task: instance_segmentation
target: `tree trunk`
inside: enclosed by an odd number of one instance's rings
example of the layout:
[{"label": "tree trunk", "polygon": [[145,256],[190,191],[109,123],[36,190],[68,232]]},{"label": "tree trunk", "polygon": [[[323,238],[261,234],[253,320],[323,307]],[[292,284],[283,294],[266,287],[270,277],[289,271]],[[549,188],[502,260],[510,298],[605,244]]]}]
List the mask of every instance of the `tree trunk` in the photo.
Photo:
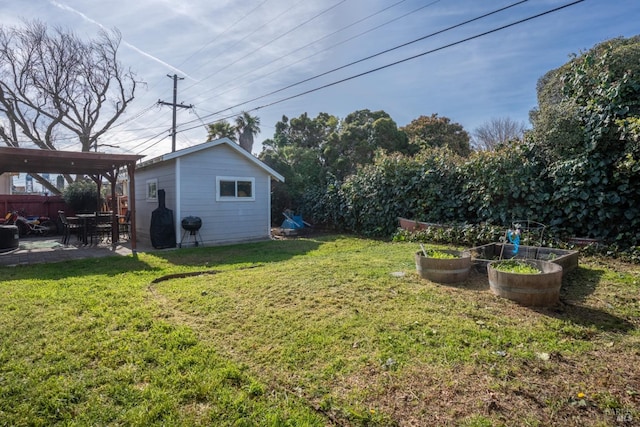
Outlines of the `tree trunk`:
[{"label": "tree trunk", "polygon": [[251,131],[243,131],[239,136],[239,143],[241,147],[250,153],[252,152],[253,140],[253,135]]},{"label": "tree trunk", "polygon": [[54,185],[40,175],[38,174],[30,174],[33,178],[35,180],[39,183],[52,195],[60,195],[61,191]]}]

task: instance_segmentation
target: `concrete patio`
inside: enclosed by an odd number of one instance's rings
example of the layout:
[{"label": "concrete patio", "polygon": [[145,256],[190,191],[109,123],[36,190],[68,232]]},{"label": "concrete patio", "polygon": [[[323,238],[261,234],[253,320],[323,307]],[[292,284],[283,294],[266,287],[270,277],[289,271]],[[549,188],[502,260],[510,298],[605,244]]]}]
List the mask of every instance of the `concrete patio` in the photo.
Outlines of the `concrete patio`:
[{"label": "concrete patio", "polygon": [[[49,263],[60,262],[78,259],[93,258],[111,256],[125,256],[133,254],[128,240],[121,241],[114,245],[107,242],[91,245],[84,245],[73,238],[71,243],[67,245],[62,245],[60,236],[52,236],[50,237],[25,237],[20,239],[19,247],[11,251],[0,253],[0,266],[9,266],[26,265],[40,263]],[[146,252],[152,248],[138,248],[138,252]]]}]

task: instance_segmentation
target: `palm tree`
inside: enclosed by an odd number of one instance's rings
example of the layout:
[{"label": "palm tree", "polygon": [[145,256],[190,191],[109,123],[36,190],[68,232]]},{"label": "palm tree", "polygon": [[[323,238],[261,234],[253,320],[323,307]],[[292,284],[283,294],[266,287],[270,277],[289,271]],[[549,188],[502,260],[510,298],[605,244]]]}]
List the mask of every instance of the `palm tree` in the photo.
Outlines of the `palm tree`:
[{"label": "palm tree", "polygon": [[254,136],[260,132],[260,119],[256,116],[251,116],[248,112],[244,112],[236,118],[235,122],[238,135],[238,139],[240,146],[250,153],[251,153],[254,140]]},{"label": "palm tree", "polygon": [[230,123],[225,120],[225,121],[216,122],[208,125],[208,140],[213,140],[222,138],[226,138],[225,137],[237,142],[237,138],[235,133],[236,129]]}]

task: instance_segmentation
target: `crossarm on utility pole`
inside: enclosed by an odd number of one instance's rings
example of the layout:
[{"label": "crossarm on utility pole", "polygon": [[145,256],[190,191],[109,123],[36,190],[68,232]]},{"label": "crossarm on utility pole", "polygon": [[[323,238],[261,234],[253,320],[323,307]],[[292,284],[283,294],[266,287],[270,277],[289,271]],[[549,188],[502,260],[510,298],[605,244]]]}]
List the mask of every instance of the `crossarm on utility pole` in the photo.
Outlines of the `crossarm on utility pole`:
[{"label": "crossarm on utility pole", "polygon": [[168,75],[167,76],[173,79],[173,102],[169,103],[158,99],[158,104],[163,105],[171,106],[173,108],[172,131],[172,152],[175,152],[176,148],[176,116],[177,108],[184,108],[188,109],[193,108],[193,105],[186,105],[177,103],[177,84],[178,80],[182,80],[185,78],[179,78],[176,74],[172,75],[174,76]]}]

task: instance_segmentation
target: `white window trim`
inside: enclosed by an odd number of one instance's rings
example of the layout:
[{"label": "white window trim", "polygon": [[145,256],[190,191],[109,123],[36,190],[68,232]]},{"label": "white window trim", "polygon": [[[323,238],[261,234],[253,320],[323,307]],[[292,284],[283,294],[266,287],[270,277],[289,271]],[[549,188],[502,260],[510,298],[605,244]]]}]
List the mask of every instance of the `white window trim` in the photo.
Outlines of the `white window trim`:
[{"label": "white window trim", "polygon": [[[216,176],[216,201],[225,202],[223,201],[244,202],[248,202],[255,201],[255,192],[256,188],[255,183],[255,177],[246,177],[224,176]],[[251,182],[252,189],[252,193],[251,197],[226,196],[220,196],[220,181],[236,181],[236,193],[237,191],[237,181],[247,181]]]},{"label": "white window trim", "polygon": [[[146,200],[149,202],[153,202],[157,201],[158,197],[158,180],[157,178],[155,179],[150,179],[146,180]],[[151,194],[151,190],[153,184],[155,187],[155,194]]]}]

